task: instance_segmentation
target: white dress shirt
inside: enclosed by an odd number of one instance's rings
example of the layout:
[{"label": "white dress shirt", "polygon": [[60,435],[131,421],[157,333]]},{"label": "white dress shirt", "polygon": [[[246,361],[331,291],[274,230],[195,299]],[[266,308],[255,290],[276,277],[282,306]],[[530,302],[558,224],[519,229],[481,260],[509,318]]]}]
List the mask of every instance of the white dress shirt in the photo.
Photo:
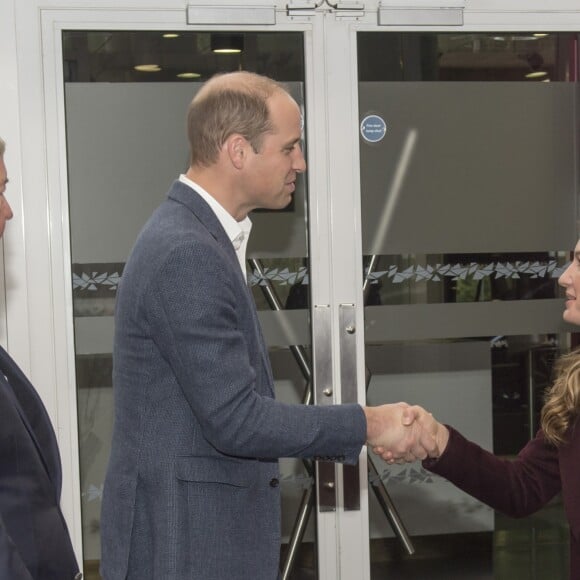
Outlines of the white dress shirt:
[{"label": "white dress shirt", "polygon": [[244,277],[247,282],[246,261],[246,250],[252,226],[251,220],[247,217],[243,220],[239,222],[235,220],[223,206],[208,192],[196,183],[191,180],[185,175],[181,173],[179,180],[193,189],[206,201],[214,213],[224,229],[234,248]]}]

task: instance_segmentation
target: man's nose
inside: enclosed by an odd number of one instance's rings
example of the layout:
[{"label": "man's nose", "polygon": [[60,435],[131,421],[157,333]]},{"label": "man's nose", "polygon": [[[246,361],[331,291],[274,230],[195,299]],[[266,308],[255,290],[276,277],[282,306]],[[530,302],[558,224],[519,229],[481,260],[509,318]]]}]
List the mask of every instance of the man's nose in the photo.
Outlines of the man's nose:
[{"label": "man's nose", "polygon": [[302,150],[300,150],[295,161],[294,166],[294,170],[299,173],[301,173],[305,172],[306,168],[306,163]]}]

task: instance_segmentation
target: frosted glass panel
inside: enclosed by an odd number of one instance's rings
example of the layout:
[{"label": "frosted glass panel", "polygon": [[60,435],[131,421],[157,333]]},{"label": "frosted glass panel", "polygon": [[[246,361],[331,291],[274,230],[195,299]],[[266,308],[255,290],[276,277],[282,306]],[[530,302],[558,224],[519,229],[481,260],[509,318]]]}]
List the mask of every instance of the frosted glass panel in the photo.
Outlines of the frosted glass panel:
[{"label": "frosted glass panel", "polygon": [[379,116],[386,122],[386,135],[380,142],[370,143],[361,138],[361,185],[362,189],[363,249],[364,254],[523,252],[543,250],[570,250],[575,243],[576,138],[576,92],[574,83],[428,82],[361,82],[359,86],[359,116],[361,121],[371,113]]}]

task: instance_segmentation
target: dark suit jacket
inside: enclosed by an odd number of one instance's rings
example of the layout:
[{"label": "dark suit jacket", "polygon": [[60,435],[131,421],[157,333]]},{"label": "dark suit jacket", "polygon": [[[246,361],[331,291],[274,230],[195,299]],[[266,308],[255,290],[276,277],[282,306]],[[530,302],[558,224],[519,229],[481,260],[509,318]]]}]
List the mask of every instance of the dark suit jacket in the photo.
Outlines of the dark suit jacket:
[{"label": "dark suit jacket", "polygon": [[580,423],[576,422],[576,428],[571,430],[569,443],[558,448],[546,442],[541,431],[524,447],[515,460],[501,459],[469,441],[451,427],[449,443],[439,460],[426,460],[422,463],[426,468],[446,478],[460,488],[498,511],[513,517],[523,517],[534,513],[550,501],[558,492],[562,492],[563,501],[570,528],[570,580],[580,580]]},{"label": "dark suit jacket", "polygon": [[0,578],[8,580],[73,580],[79,571],[64,518],[59,506],[62,479],[60,457],[54,432],[49,417],[41,400],[34,388],[16,364],[4,350],[0,348]]},{"label": "dark suit jacket", "polygon": [[117,297],[114,367],[115,420],[110,461],[104,488],[101,525],[102,554],[101,573],[105,580],[276,580],[280,546],[280,501],[278,457],[329,457],[355,463],[366,436],[366,422],[360,405],[326,407],[283,404],[274,400],[272,374],[255,307],[230,240],[207,203],[187,185],[177,181],[142,231],[124,269]]}]

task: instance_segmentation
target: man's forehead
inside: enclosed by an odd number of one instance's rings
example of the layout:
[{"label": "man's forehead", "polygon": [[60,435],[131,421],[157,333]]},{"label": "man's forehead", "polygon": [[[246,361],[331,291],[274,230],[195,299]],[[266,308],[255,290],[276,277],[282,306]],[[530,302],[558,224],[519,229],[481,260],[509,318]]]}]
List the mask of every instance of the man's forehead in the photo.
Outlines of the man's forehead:
[{"label": "man's forehead", "polygon": [[290,127],[298,128],[302,132],[304,124],[304,120],[300,109],[295,101],[290,97],[289,99],[279,100],[270,102],[270,114],[274,127],[274,132],[278,132],[282,127],[289,131]]},{"label": "man's forehead", "polygon": [[7,174],[6,168],[2,159],[0,157],[0,192],[2,192],[3,193],[6,186],[9,181]]}]

